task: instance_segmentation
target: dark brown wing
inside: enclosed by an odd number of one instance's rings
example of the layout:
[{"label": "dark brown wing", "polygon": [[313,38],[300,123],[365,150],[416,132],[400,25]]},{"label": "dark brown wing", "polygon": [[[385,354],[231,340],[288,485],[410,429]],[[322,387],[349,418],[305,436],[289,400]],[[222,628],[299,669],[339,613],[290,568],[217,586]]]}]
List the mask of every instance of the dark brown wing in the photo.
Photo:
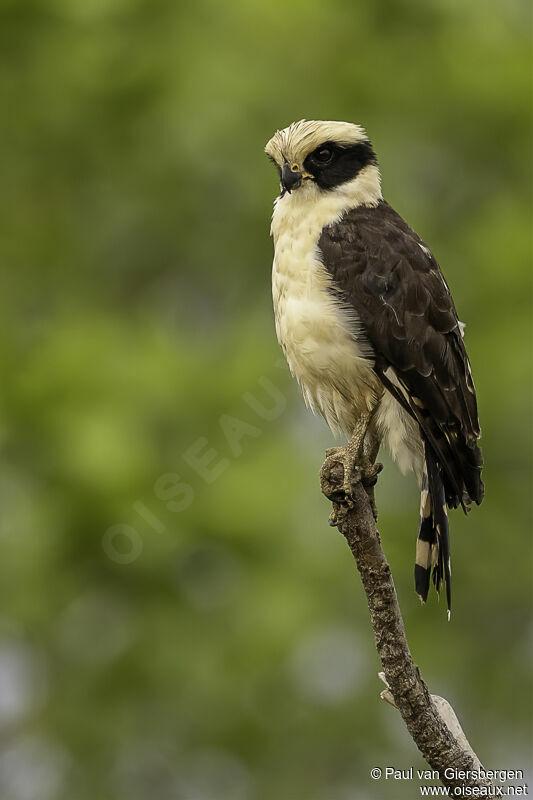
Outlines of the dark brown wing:
[{"label": "dark brown wing", "polygon": [[361,207],[350,210],[336,223],[323,229],[319,244],[323,262],[345,300],[354,307],[375,354],[375,370],[383,382],[418,422],[442,466],[447,502],[453,506],[472,500],[481,503],[483,488],[480,477],[482,458],[477,443],[480,434],[474,385],[458,319],[451,294],[435,259],[425,244],[386,202],[381,201],[376,208]]}]

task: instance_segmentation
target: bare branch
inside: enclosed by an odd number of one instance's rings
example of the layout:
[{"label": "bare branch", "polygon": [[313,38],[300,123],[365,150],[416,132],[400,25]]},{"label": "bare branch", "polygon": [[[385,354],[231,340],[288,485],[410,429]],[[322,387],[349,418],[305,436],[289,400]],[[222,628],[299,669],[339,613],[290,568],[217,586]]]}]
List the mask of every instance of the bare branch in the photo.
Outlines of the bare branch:
[{"label": "bare branch", "polygon": [[481,764],[465,737],[450,704],[442,698],[430,694],[410,653],[392,575],[383,551],[374,518],[373,487],[364,487],[361,480],[351,479],[351,497],[345,493],[344,469],[341,461],[329,454],[322,467],[320,476],[322,492],[334,504],[329,524],[336,525],[345,538],[355,559],[367,599],[376,646],[384,672],[383,678],[388,688],[381,695],[398,708],[416,745],[432,769],[438,770],[443,784],[452,788],[459,786],[489,786],[490,780],[474,776],[463,779],[445,777],[446,767],[455,771],[477,772]]}]

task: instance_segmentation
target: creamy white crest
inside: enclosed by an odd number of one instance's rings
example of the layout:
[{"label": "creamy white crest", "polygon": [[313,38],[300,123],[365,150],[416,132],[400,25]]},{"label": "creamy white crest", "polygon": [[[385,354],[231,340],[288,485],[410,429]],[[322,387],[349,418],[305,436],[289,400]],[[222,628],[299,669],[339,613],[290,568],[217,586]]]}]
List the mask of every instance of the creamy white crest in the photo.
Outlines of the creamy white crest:
[{"label": "creamy white crest", "polygon": [[349,146],[367,140],[366,131],[360,126],[352,123],[333,121],[309,120],[300,120],[281,130],[276,131],[265,147],[265,151],[280,167],[285,163],[296,163],[302,165],[306,157],[321,144],[327,141],[333,141],[340,145]]}]

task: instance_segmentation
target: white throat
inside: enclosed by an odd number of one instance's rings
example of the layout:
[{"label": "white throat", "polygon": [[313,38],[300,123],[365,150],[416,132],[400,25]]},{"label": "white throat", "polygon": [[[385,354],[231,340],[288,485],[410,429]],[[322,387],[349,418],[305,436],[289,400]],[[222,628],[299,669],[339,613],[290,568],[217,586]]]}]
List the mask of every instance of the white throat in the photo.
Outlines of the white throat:
[{"label": "white throat", "polygon": [[271,231],[275,241],[281,229],[285,229],[307,217],[317,232],[323,227],[336,221],[348,210],[361,205],[375,207],[382,198],[380,173],[377,165],[368,165],[360,171],[355,178],[328,191],[321,190],[315,183],[310,181],[290,193],[286,193],[275,200]]}]

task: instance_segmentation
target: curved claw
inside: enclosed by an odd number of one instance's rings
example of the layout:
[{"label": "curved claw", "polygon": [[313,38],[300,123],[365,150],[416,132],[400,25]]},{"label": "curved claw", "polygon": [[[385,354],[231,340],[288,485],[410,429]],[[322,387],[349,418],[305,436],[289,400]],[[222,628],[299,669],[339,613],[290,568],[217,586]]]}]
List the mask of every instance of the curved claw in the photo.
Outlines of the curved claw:
[{"label": "curved claw", "polygon": [[379,473],[383,470],[383,463],[377,463],[368,466],[362,469],[361,480],[365,487],[371,487],[376,485]]}]

